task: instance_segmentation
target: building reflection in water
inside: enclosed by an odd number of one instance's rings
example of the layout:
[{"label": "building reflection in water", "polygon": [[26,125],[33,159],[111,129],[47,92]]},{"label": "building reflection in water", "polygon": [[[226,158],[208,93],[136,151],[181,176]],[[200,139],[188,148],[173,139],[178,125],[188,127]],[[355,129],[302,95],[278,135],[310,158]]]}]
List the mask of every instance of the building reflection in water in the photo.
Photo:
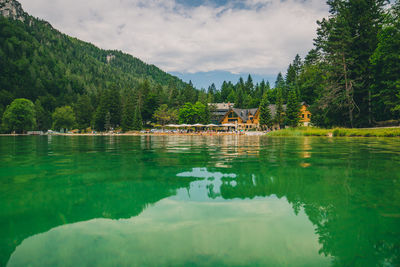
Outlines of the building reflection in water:
[{"label": "building reflection in water", "polygon": [[134,218],[165,200],[216,203],[227,203],[233,207],[232,201],[247,200],[249,205],[243,205],[243,212],[261,201],[280,200],[274,204],[287,203],[295,215],[302,216],[311,222],[318,237],[321,255],[332,256],[334,266],[400,266],[399,252],[400,242],[400,197],[399,146],[394,142],[382,141],[306,138],[277,138],[236,136],[218,137],[147,137],[93,137],[77,138],[51,137],[51,141],[42,137],[35,139],[23,139],[19,142],[1,144],[7,152],[0,155],[3,169],[1,173],[0,216],[0,265],[5,265],[16,247],[24,240],[62,225],[90,221],[97,218],[103,218],[115,220]]}]

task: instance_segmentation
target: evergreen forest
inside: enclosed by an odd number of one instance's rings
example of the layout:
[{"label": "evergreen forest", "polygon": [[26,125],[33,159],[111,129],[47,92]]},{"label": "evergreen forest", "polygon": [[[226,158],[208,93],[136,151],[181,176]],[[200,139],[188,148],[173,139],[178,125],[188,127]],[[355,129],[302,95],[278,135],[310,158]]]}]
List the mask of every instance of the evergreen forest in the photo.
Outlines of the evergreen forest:
[{"label": "evergreen forest", "polygon": [[[55,29],[47,22],[30,16],[22,11],[22,15],[17,19],[8,18],[0,16],[0,121],[8,105],[17,99],[28,99],[35,105],[36,119],[34,126],[28,129],[46,130],[61,126],[68,128],[75,127],[81,129],[93,128],[100,131],[123,126],[127,129],[133,128],[133,117],[136,109],[140,111],[140,123],[154,121],[153,114],[158,107],[166,103],[173,111],[188,102],[197,103],[199,91],[195,89],[191,83],[185,83],[176,77],[165,72],[153,65],[149,65],[134,57],[119,51],[109,51],[100,49],[89,43],[81,41],[61,33]],[[54,120],[54,115],[58,116],[62,115],[69,116],[66,112],[73,110],[73,123],[61,125]],[[2,132],[9,132],[14,125],[3,125]],[[64,108],[60,110],[55,115],[57,108]]]},{"label": "evergreen forest", "polygon": [[[328,0],[329,16],[318,21],[317,36],[314,41],[314,46],[303,59],[297,54],[284,74],[279,73],[274,84],[263,81],[255,85],[250,74],[246,79],[240,78],[236,84],[225,81],[219,89],[213,83],[206,89],[197,90],[191,82],[186,83],[152,65],[146,64],[132,56],[119,51],[107,51],[61,33],[45,21],[31,17],[26,13],[19,19],[0,17],[0,118],[3,132],[22,131],[13,127],[13,114],[6,112],[14,100],[27,99],[33,103],[35,121],[27,123],[31,129],[44,130],[61,128],[102,131],[119,128],[124,131],[139,130],[148,125],[174,123],[208,123],[210,119],[209,103],[231,102],[238,108],[250,108],[261,107],[265,118],[260,118],[264,125],[270,125],[274,122],[295,127],[298,122],[296,113],[301,102],[305,102],[312,113],[312,124],[321,127],[366,127],[397,124],[400,117],[400,0],[390,2],[383,0]],[[274,103],[281,112],[271,115],[266,107]],[[31,104],[26,112],[31,114]]]},{"label": "evergreen forest", "polygon": [[[254,108],[260,105],[265,93],[270,103],[279,105],[288,104],[294,100],[298,103],[305,102],[313,114],[312,119],[313,124],[322,127],[366,127],[389,124],[397,124],[400,117],[400,0],[391,3],[383,0],[328,0],[330,15],[318,22],[317,36],[314,41],[314,48],[302,59],[298,54],[287,68],[286,74],[279,73],[273,86],[266,82],[254,84],[250,74],[245,82],[242,78],[235,84],[224,82],[218,91],[213,84],[208,89],[214,102],[233,102],[237,108]],[[274,118],[277,123],[282,118]],[[291,121],[286,118],[286,122]]]}]

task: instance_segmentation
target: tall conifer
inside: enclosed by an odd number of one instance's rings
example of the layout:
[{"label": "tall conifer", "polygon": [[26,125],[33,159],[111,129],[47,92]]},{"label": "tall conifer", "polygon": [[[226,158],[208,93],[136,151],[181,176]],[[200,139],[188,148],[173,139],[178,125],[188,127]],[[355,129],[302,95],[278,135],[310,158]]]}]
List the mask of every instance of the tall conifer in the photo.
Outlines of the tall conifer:
[{"label": "tall conifer", "polygon": [[269,102],[267,94],[265,93],[262,99],[259,109],[260,122],[260,126],[263,128],[265,127],[270,128],[272,125],[272,118],[269,106]]},{"label": "tall conifer", "polygon": [[143,126],[141,114],[140,107],[140,105],[136,105],[136,107],[134,115],[133,125],[132,129],[135,130],[139,131],[141,130]]},{"label": "tall conifer", "polygon": [[135,118],[135,110],[136,112],[135,106],[135,102],[132,94],[131,93],[127,96],[123,109],[122,120],[121,124],[123,132],[124,131],[128,131],[133,129],[134,122]]},{"label": "tall conifer", "polygon": [[282,89],[278,88],[277,90],[276,105],[276,113],[274,119],[275,123],[276,123],[279,125],[280,129],[283,125],[285,115],[283,107],[283,100],[282,93]]},{"label": "tall conifer", "polygon": [[289,126],[294,127],[298,126],[299,120],[299,116],[300,106],[294,88],[291,88],[291,90],[289,90],[287,105],[286,112],[286,124]]}]

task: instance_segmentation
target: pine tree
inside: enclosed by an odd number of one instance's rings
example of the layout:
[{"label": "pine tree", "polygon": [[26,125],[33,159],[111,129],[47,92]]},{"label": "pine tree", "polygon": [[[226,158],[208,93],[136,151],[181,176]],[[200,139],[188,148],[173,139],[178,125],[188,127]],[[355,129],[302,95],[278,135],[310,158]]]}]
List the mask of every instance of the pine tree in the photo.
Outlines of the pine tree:
[{"label": "pine tree", "polygon": [[108,98],[107,97],[107,102],[108,112],[110,112],[110,121],[111,127],[116,128],[121,124],[122,107],[121,103],[121,99],[119,89],[116,85],[112,85],[110,90],[107,90]]},{"label": "pine tree", "polygon": [[74,105],[74,109],[76,118],[77,125],[80,130],[85,129],[89,127],[91,123],[93,114],[93,108],[90,99],[91,98],[87,95],[81,95],[80,97],[79,95],[76,105]]},{"label": "pine tree", "polygon": [[129,93],[127,97],[124,105],[123,110],[121,126],[123,131],[125,132],[133,129],[134,122],[135,116],[135,102],[132,93]]},{"label": "pine tree", "polygon": [[43,131],[45,131],[51,128],[51,114],[43,108],[39,99],[37,99],[34,104],[35,104],[36,120],[37,129]]},{"label": "pine tree", "polygon": [[285,99],[287,98],[287,94],[286,85],[285,81],[281,73],[278,73],[275,83],[275,90],[281,90],[282,98]]},{"label": "pine tree", "polygon": [[278,88],[276,100],[276,113],[274,119],[275,123],[277,123],[281,129],[282,126],[284,121],[285,115],[283,107],[283,100],[282,93],[281,89]]},{"label": "pine tree", "polygon": [[235,100],[235,107],[238,108],[242,108],[244,107],[244,103],[245,99],[244,98],[244,94],[242,88],[239,88],[236,95]]},{"label": "pine tree", "polygon": [[135,113],[134,114],[133,125],[132,129],[138,131],[140,131],[141,130],[143,126],[141,114],[140,107],[140,105],[136,105]]},{"label": "pine tree", "polygon": [[213,83],[208,87],[207,94],[211,94],[213,95],[215,94],[217,90],[216,91],[216,87],[214,83]]},{"label": "pine tree", "polygon": [[206,91],[204,90],[206,89],[202,89],[199,91],[198,100],[198,101],[204,104],[207,104],[208,102],[208,98],[209,100],[208,96],[212,96],[210,97],[213,98],[213,95],[209,94],[211,95],[207,95]]},{"label": "pine tree", "polygon": [[296,53],[295,59],[293,61],[292,65],[295,71],[296,77],[298,77],[300,75],[301,71],[301,69],[303,65],[301,58],[298,53],[297,55]]},{"label": "pine tree", "polygon": [[327,2],[330,7],[330,17],[319,22],[319,27],[317,31],[317,38],[315,41],[316,46],[322,53],[323,58],[326,63],[326,71],[327,83],[323,96],[319,102],[319,108],[325,109],[331,120],[337,125],[362,126],[371,124],[372,120],[372,93],[371,88],[372,78],[372,71],[370,59],[377,46],[377,35],[381,28],[384,10],[385,0],[361,0],[357,1],[339,0],[330,0]]},{"label": "pine tree", "polygon": [[226,102],[234,103],[236,99],[236,94],[234,90],[232,89],[226,99]]},{"label": "pine tree", "polygon": [[289,90],[287,105],[286,112],[286,124],[289,126],[293,127],[297,127],[299,122],[299,112],[300,108],[298,100],[294,88],[291,88],[291,90]]},{"label": "pine tree", "polygon": [[98,103],[99,102],[95,115],[94,122],[94,126],[97,131],[104,131],[105,129],[105,121],[108,110],[107,107],[107,96],[106,92],[102,92],[102,93],[99,97]]},{"label": "pine tree", "polygon": [[276,79],[275,84],[275,88],[283,88],[285,84],[285,81],[284,80],[281,72],[279,72]]},{"label": "pine tree", "polygon": [[354,86],[355,81],[351,78],[350,71],[354,62],[351,56],[351,51],[350,47],[352,42],[351,29],[347,19],[343,1],[330,1],[331,11],[332,17],[327,20],[325,19],[318,23],[320,27],[317,31],[318,36],[316,40],[317,49],[324,51],[324,59],[326,62],[326,80],[327,84],[323,93],[318,102],[318,106],[330,112],[335,119],[337,124],[345,124],[346,120],[349,122],[349,126],[353,127],[354,123],[354,111],[357,106],[354,100]]},{"label": "pine tree", "polygon": [[266,125],[266,127],[269,128],[272,126],[272,118],[269,106],[269,102],[267,94],[265,93],[263,97],[259,108],[260,124],[263,129]]},{"label": "pine tree", "polygon": [[228,82],[224,81],[221,87],[221,94],[222,102],[229,102],[228,97],[231,93],[233,90],[233,86],[231,82]]},{"label": "pine tree", "polygon": [[297,79],[297,75],[296,70],[292,64],[290,64],[287,70],[287,73],[285,79],[286,80],[285,82],[287,86],[289,86],[295,84]]},{"label": "pine tree", "polygon": [[254,87],[253,80],[250,74],[249,74],[246,82],[244,88],[245,89],[245,93],[248,95],[253,93]]},{"label": "pine tree", "polygon": [[111,122],[111,116],[110,112],[107,112],[105,118],[105,122],[104,126],[106,131],[109,131],[111,128],[112,127]]},{"label": "pine tree", "polygon": [[256,97],[260,98],[261,100],[262,98],[266,92],[266,84],[264,80],[264,78],[259,85],[257,85],[256,93]]},{"label": "pine tree", "polygon": [[371,58],[374,79],[372,87],[373,116],[376,121],[384,121],[394,119],[400,119],[400,62],[399,58],[400,40],[400,1],[398,0],[392,6],[388,15],[386,24],[378,35],[378,46]]},{"label": "pine tree", "polygon": [[168,86],[168,93],[169,91],[168,98],[168,103],[170,107],[175,107],[179,106],[179,91],[175,84],[171,82]]}]

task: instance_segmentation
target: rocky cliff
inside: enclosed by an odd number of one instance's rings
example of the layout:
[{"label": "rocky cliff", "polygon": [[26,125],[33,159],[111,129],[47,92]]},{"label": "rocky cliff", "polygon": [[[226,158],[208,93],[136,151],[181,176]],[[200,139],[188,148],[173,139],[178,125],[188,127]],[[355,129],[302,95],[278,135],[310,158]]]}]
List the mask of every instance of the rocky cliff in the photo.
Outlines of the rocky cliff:
[{"label": "rocky cliff", "polygon": [[25,20],[26,14],[23,10],[21,4],[18,2],[14,0],[0,0],[0,15],[14,19],[17,19],[23,21]]}]

